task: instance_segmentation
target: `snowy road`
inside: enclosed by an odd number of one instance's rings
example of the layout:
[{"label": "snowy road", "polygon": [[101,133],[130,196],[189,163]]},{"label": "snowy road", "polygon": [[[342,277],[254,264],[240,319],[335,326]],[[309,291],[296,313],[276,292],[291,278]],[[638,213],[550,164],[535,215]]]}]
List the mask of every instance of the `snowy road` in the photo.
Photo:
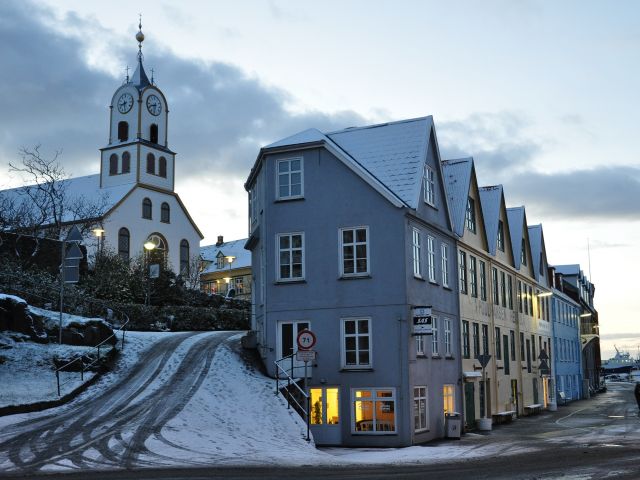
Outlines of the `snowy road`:
[{"label": "snowy road", "polygon": [[158,454],[149,451],[145,443],[150,440],[168,443],[162,434],[162,428],[178,414],[195,394],[207,376],[217,347],[234,333],[215,332],[203,334],[185,333],[172,335],[157,342],[143,355],[138,363],[115,385],[92,398],[86,398],[50,413],[31,415],[29,420],[3,427],[0,436],[0,471],[35,472],[46,466],[70,467],[74,469],[94,469],[129,468],[157,463]]}]

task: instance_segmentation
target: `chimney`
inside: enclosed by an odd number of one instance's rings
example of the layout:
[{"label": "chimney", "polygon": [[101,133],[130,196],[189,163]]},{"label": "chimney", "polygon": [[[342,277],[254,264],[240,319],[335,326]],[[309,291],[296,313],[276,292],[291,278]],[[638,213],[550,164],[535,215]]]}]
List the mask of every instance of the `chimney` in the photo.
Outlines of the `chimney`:
[{"label": "chimney", "polygon": [[222,234],[217,237],[217,241],[216,246],[218,247],[224,243]]}]

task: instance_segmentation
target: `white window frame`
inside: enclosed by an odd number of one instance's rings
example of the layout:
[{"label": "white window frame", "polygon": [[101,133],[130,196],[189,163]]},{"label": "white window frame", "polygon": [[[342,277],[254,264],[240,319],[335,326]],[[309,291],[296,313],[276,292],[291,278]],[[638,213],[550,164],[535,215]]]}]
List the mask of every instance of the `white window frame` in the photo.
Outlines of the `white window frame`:
[{"label": "white window frame", "polygon": [[[369,276],[371,271],[370,260],[370,234],[368,226],[356,226],[354,227],[346,227],[340,228],[338,232],[339,238],[339,265],[341,277],[356,277]],[[366,248],[366,258],[367,270],[363,272],[357,272],[356,246],[364,244]],[[345,245],[352,245],[353,250],[354,273],[345,273],[344,268],[344,249]],[[353,231],[353,243],[344,244],[343,239],[343,231]],[[356,239],[356,234],[357,230],[361,230],[364,229],[366,233],[366,242],[358,242]]]},{"label": "white window frame", "polygon": [[417,228],[413,226],[412,233],[412,240],[413,262],[413,270],[414,276],[421,279],[422,277],[422,272],[421,249],[421,231]]},{"label": "white window frame", "polygon": [[465,222],[467,230],[468,230],[475,234],[476,232],[475,204],[475,200],[468,196],[468,199],[465,214]]},{"label": "white window frame", "polygon": [[505,239],[504,224],[500,219],[498,223],[497,239],[496,243],[499,250],[504,252],[505,250]]},{"label": "white window frame", "polygon": [[[286,233],[281,233],[276,235],[276,278],[278,282],[293,282],[305,280],[305,237],[304,232],[288,232]],[[292,241],[293,237],[298,235],[301,235],[301,261],[302,265],[300,277],[293,277],[293,251],[298,249],[292,247]],[[289,252],[290,262],[290,277],[286,278],[281,277],[280,252],[285,251]],[[280,239],[287,236],[289,237],[289,248],[281,250],[280,245]]]},{"label": "white window frame", "polygon": [[[369,370],[373,368],[372,322],[370,317],[347,317],[341,319],[341,341],[340,345],[341,359],[341,368],[347,370]],[[356,364],[351,364],[347,365],[346,360],[346,338],[355,337]],[[360,351],[359,346],[359,337],[368,337],[369,364],[360,364],[359,355]],[[347,335],[345,326],[347,322],[355,322],[355,333]],[[365,334],[359,332],[359,321],[367,321],[368,325],[368,332]]]},{"label": "white window frame", "polygon": [[416,335],[415,337],[416,351],[416,356],[425,356],[425,344],[424,340],[425,336],[421,335]]},{"label": "white window frame", "polygon": [[444,332],[445,354],[447,356],[452,356],[452,328],[451,330],[452,324],[451,319],[447,318],[444,318]]},{"label": "white window frame", "polygon": [[[398,406],[396,388],[392,387],[387,388],[375,387],[360,387],[351,389],[351,405],[350,405],[352,414],[351,419],[351,433],[357,435],[382,435],[397,434]],[[376,407],[375,402],[378,401],[393,402],[394,408],[394,427],[392,431],[378,431],[374,430],[370,431],[357,431],[355,427],[355,421],[356,401],[369,401],[373,402],[373,406],[372,410],[373,414],[373,425],[375,428],[376,422]],[[357,400],[355,395],[358,390],[371,392],[371,397],[361,397],[361,400]],[[378,391],[387,391],[391,392],[391,397],[377,397]]]},{"label": "white window frame", "polygon": [[424,201],[428,204],[434,207],[436,206],[435,191],[435,174],[432,168],[425,164],[423,174],[424,196]]},{"label": "white window frame", "polygon": [[414,386],[414,404],[414,432],[422,432],[430,430],[429,429],[428,400],[428,393],[427,386]]},{"label": "white window frame", "polygon": [[468,294],[467,264],[467,255],[463,250],[459,250],[458,255],[459,285],[459,294]]},{"label": "white window frame", "polygon": [[428,265],[428,271],[429,281],[435,283],[436,281],[436,276],[435,253],[435,238],[429,235],[427,238],[427,243]]},{"label": "white window frame", "polygon": [[[304,157],[292,157],[290,158],[278,159],[276,163],[276,168],[275,172],[276,178],[276,198],[279,200],[284,200],[295,199],[304,197]],[[297,173],[300,173],[300,195],[292,195],[291,192],[292,187],[291,178],[292,173]],[[280,195],[280,177],[286,175],[288,179],[288,187],[289,195]],[[289,168],[287,172],[280,173],[280,165],[286,162],[289,164]],[[291,170],[291,163],[295,161],[300,161],[300,170]]]},{"label": "white window frame", "polygon": [[436,316],[432,316],[432,355],[435,356],[439,356],[439,347],[438,326],[438,317]]},{"label": "white window frame", "polygon": [[447,243],[442,243],[441,246],[442,273],[442,283],[443,287],[449,287],[449,258],[448,251],[449,247]]}]

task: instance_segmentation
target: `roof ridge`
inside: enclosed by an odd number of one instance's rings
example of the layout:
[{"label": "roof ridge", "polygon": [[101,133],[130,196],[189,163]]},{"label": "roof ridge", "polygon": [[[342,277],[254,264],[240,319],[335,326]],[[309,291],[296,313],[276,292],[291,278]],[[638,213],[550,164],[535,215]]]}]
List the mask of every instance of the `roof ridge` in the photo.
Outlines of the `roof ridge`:
[{"label": "roof ridge", "polygon": [[324,132],[326,136],[347,132],[351,132],[357,130],[363,130],[376,128],[405,123],[416,122],[422,120],[432,119],[433,118],[432,114],[427,116],[419,117],[394,121],[371,125],[347,127],[339,130],[328,132]]},{"label": "roof ridge", "polygon": [[473,157],[471,156],[469,157],[464,157],[453,159],[451,159],[441,160],[441,163],[447,165],[454,165],[462,163],[468,163],[473,162]]}]

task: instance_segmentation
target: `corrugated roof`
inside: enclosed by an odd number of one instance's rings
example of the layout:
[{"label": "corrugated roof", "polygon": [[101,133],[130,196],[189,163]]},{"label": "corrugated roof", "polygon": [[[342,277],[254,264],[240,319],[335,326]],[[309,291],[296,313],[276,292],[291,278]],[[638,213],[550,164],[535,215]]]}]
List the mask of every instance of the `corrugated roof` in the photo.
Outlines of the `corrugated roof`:
[{"label": "corrugated roof", "polygon": [[495,256],[496,252],[498,225],[502,194],[502,184],[495,186],[488,186],[479,188],[480,200],[484,221],[486,235],[490,254]]},{"label": "corrugated roof", "polygon": [[[100,174],[72,178],[61,181],[65,189],[66,201],[70,204],[77,201],[87,203],[101,200],[100,196],[104,195],[106,206],[105,213],[108,211],[127,195],[135,186],[134,182],[116,186],[100,188]],[[35,185],[20,187],[0,191],[0,195],[14,199],[17,202],[27,201],[27,205],[32,202],[25,194],[25,189],[35,189]],[[62,219],[63,222],[72,222],[80,219],[73,217],[73,213],[67,210]],[[49,219],[48,222],[52,223],[54,219]]]},{"label": "corrugated roof", "polygon": [[216,260],[220,252],[225,256],[233,256],[236,258],[232,263],[231,268],[235,269],[251,267],[251,251],[245,250],[244,246],[248,238],[244,238],[223,243],[219,245],[214,244],[200,247],[200,254],[202,259],[208,261],[213,262],[201,273],[211,273],[219,271],[230,270],[228,265],[220,269],[217,266]]},{"label": "corrugated roof", "polygon": [[454,231],[460,238],[464,235],[466,206],[470,188],[470,184],[473,161],[472,157],[463,159],[449,160],[442,161],[443,179],[448,199],[449,207],[451,211]]},{"label": "corrugated roof", "polygon": [[433,123],[432,116],[357,128],[350,128],[325,134],[351,157],[400,198],[405,203],[412,208],[417,208],[424,164],[426,157],[430,133]]},{"label": "corrugated roof", "polygon": [[509,223],[510,234],[515,268],[519,270],[521,265],[521,260],[522,240],[524,221],[524,207],[515,207],[507,208],[507,216]]}]

